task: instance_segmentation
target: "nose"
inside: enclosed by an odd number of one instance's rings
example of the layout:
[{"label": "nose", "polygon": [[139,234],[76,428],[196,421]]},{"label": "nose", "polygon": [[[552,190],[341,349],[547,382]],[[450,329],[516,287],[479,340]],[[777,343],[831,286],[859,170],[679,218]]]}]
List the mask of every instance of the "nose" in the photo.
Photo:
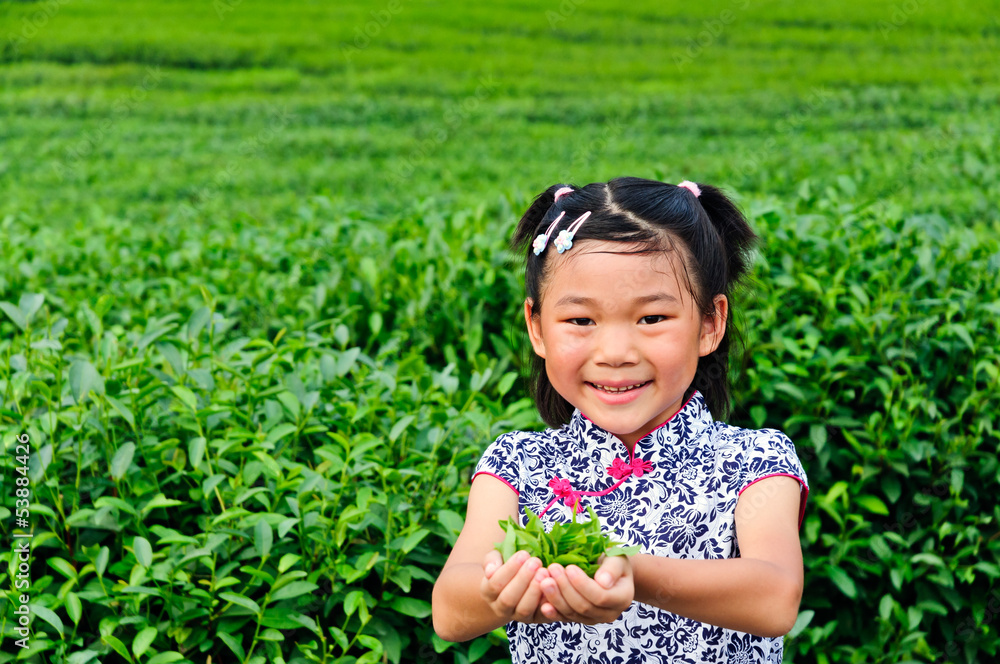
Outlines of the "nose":
[{"label": "nose", "polygon": [[594,358],[595,362],[600,365],[612,367],[631,366],[639,363],[640,355],[634,332],[629,325],[605,325],[598,336]]}]

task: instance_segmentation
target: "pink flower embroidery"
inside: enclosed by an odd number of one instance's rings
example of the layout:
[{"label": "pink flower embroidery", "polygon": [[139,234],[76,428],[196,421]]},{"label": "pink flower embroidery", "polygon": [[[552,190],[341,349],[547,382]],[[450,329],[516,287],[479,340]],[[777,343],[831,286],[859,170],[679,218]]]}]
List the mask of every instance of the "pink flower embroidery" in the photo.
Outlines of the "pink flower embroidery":
[{"label": "pink flower embroidery", "polygon": [[619,458],[615,458],[611,466],[607,467],[608,471],[614,479],[621,479],[631,474],[632,470],[632,466],[624,462]]},{"label": "pink flower embroidery", "polygon": [[619,480],[632,475],[640,477],[645,473],[653,470],[653,465],[648,460],[638,459],[634,459],[632,463],[627,463],[616,457],[611,466],[607,467],[609,474],[614,478]]},{"label": "pink flower embroidery", "polygon": [[555,477],[550,480],[548,484],[555,494],[557,499],[562,498],[565,505],[572,508],[575,505],[577,513],[582,513],[584,510],[580,502],[582,496],[581,492],[574,491],[569,481],[565,479]]},{"label": "pink flower embroidery", "polygon": [[632,473],[637,477],[641,477],[645,472],[649,472],[653,470],[653,465],[647,460],[635,459],[631,465]]}]

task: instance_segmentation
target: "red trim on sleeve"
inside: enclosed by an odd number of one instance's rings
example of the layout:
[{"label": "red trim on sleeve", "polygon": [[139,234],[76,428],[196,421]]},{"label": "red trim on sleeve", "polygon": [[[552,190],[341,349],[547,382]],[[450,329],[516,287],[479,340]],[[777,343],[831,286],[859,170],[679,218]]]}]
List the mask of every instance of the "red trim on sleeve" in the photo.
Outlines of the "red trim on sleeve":
[{"label": "red trim on sleeve", "polygon": [[470,481],[470,485],[473,480],[480,474],[490,475],[498,479],[503,482],[515,492],[515,494],[519,496],[519,491],[509,482],[503,478],[493,473],[486,471],[479,471],[473,475]]},{"label": "red trim on sleeve", "polygon": [[802,479],[792,474],[786,473],[773,473],[756,479],[739,491],[738,498],[747,488],[760,481],[772,477],[782,476],[794,478],[799,482],[802,488],[800,500],[799,528],[800,530],[804,519],[805,509],[809,491],[808,487]]}]

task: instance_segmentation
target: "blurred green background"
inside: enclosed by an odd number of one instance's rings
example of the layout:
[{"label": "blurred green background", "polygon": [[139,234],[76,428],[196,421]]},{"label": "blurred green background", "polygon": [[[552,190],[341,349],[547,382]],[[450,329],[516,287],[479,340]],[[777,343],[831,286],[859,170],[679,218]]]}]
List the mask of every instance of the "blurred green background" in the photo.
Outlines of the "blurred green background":
[{"label": "blurred green background", "polygon": [[[786,662],[983,662],[996,658],[1000,612],[997,484],[1000,283],[999,2],[904,0],[812,5],[792,2],[630,2],[625,8],[589,2],[324,2],[50,0],[0,3],[0,432],[5,448],[0,523],[9,582],[0,582],[0,662],[301,662],[502,661],[509,657],[501,630],[466,644],[445,644],[430,629],[430,588],[462,523],[470,470],[487,444],[503,431],[542,425],[525,393],[526,344],[516,315],[523,289],[503,245],[531,198],[554,183],[586,184],[622,175],[712,183],[732,192],[763,239],[753,290],[741,299],[748,348],[736,384],[733,424],[782,428],[795,440],[812,488],[803,535],[807,582],[798,623],[786,639]],[[31,479],[31,645],[15,647],[16,574],[14,478]],[[32,441],[24,465],[16,450],[18,434]]]}]

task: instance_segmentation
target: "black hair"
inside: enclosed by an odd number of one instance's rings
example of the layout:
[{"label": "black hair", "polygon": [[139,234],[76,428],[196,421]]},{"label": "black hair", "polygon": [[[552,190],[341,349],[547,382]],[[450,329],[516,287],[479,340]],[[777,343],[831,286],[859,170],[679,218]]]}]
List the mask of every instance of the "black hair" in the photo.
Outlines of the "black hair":
[{"label": "black hair", "polygon": [[[573,243],[589,239],[624,243],[631,246],[627,253],[649,253],[673,250],[678,242],[689,288],[699,310],[707,315],[714,312],[714,297],[722,293],[730,302],[725,333],[716,350],[700,359],[688,395],[696,389],[702,393],[713,416],[724,419],[730,408],[729,357],[731,338],[739,333],[733,323],[732,292],[750,268],[750,252],[758,239],[737,206],[720,189],[699,183],[700,195],[696,196],[689,188],[636,177],[619,177],[604,183],[592,183],[555,199],[555,192],[568,185],[555,184],[538,195],[519,221],[510,244],[514,252],[526,251],[525,278],[526,295],[532,300],[531,316],[540,316],[541,294],[546,276],[547,256],[555,250],[552,245],[558,233],[588,210],[591,214],[575,233]],[[532,352],[530,390],[542,419],[551,426],[557,427],[570,421],[574,407],[553,388],[547,376],[544,359]],[[536,256],[530,244],[563,212],[564,216],[553,230],[547,248]]]}]

